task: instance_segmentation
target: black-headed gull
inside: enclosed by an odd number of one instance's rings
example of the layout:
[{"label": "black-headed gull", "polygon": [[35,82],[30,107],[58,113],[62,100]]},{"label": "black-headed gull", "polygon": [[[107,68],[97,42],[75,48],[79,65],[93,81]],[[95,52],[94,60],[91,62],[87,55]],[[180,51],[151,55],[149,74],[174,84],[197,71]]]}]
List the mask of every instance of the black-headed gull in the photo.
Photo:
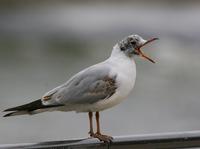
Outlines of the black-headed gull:
[{"label": "black-headed gull", "polygon": [[[141,37],[137,35],[130,35],[118,43],[114,46],[110,57],[106,60],[102,62],[95,65],[89,67],[83,70],[75,75],[65,83],[53,89],[45,94],[40,99],[24,105],[11,108],[5,110],[5,112],[12,111],[11,113],[4,115],[4,117],[27,114],[35,114],[48,111],[56,111],[54,110],[64,111],[88,112],[89,118],[90,129],[89,133],[91,137],[97,138],[101,141],[108,142],[112,141],[112,137],[105,135],[101,134],[100,128],[99,117],[99,111],[101,111],[112,107],[118,104],[124,100],[129,94],[133,88],[135,83],[136,75],[136,68],[134,58],[135,56],[139,56],[144,58],[154,63],[154,61],[147,56],[141,51],[141,47],[159,38],[153,38],[149,40],[145,40]],[[98,132],[94,133],[92,120],[93,112],[96,112],[96,117],[97,131]]]}]

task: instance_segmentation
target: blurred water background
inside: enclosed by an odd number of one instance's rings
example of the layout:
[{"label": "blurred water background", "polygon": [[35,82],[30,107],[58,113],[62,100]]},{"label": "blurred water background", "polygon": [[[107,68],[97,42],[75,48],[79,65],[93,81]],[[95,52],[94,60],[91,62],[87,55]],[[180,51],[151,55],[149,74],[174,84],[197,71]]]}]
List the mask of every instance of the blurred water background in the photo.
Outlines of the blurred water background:
[{"label": "blurred water background", "polygon": [[[150,1],[78,1],[35,1],[27,0],[10,1],[0,1],[0,110],[10,107],[22,104],[38,99],[47,91],[57,86],[66,81],[74,74],[91,65],[102,61],[108,57],[115,43],[119,41],[129,34],[138,34],[147,39],[153,37],[160,37],[159,41],[146,47],[145,50],[157,63],[153,64],[138,58],[135,59],[137,64],[137,76],[136,85],[132,93],[126,101],[115,107],[101,113],[101,122],[103,131],[114,136],[150,133],[182,131],[196,130],[200,130],[200,13],[200,1],[158,1],[154,0]],[[77,114],[73,112],[66,113],[60,112],[54,112],[50,113],[44,113],[32,116],[25,116],[5,118],[0,113],[0,143],[36,142],[67,139],[74,138],[87,137],[88,129],[88,119],[87,114]]]}]

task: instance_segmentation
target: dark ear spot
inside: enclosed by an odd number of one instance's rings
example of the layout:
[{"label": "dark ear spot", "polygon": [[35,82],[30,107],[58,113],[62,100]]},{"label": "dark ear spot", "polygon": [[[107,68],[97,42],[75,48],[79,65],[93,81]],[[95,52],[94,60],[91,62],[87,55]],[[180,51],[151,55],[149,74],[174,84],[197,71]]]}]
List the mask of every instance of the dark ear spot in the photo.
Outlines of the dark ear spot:
[{"label": "dark ear spot", "polygon": [[120,47],[121,51],[125,51],[126,50],[125,47]]}]

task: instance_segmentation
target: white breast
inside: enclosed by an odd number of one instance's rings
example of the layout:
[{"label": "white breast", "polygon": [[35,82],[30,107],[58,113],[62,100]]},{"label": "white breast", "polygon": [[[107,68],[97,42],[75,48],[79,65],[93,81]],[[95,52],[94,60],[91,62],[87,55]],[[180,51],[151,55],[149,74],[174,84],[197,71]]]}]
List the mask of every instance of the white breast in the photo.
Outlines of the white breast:
[{"label": "white breast", "polygon": [[111,63],[112,68],[111,75],[113,75],[117,74],[116,82],[118,87],[114,95],[109,98],[110,99],[103,100],[97,103],[97,107],[96,107],[98,110],[99,111],[112,107],[118,104],[128,97],[133,88],[135,83],[136,75],[136,67],[135,63],[133,59],[127,58],[124,54],[124,58],[123,56],[117,59],[112,59],[108,61]]}]

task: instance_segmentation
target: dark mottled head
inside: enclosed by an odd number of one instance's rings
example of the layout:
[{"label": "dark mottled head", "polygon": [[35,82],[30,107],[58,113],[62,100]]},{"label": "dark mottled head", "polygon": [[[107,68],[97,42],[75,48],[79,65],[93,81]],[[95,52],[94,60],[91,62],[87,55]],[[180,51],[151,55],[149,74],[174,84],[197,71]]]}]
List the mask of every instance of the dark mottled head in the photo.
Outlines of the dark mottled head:
[{"label": "dark mottled head", "polygon": [[159,39],[157,38],[153,38],[149,40],[145,40],[141,37],[138,35],[131,35],[127,37],[122,40],[119,44],[119,46],[120,50],[124,52],[128,57],[133,57],[131,56],[137,55],[146,59],[147,59],[152,62],[155,63],[154,61],[147,56],[141,51],[141,47],[142,47],[147,44],[153,41]]}]

